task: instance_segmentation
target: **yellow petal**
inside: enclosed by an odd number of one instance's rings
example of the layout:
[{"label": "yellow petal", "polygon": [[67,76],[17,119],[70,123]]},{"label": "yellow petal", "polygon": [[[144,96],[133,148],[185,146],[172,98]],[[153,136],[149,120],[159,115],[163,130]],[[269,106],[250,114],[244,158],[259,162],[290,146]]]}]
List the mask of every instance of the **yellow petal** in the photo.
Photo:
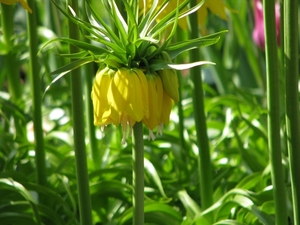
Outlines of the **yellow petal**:
[{"label": "yellow petal", "polygon": [[114,76],[108,90],[108,102],[111,107],[119,113],[119,116],[124,113],[125,113],[135,121],[141,121],[144,116],[145,116],[146,110],[145,102],[148,102],[147,95],[144,93],[147,93],[147,84],[145,76],[141,70],[135,69],[120,68]]},{"label": "yellow petal", "polygon": [[166,125],[170,124],[169,123],[171,110],[173,102],[171,98],[169,96],[165,91],[163,91],[163,95],[162,106],[161,114],[160,123],[162,123]]},{"label": "yellow petal", "polygon": [[107,118],[103,119],[103,115],[105,111],[109,110],[109,107],[107,99],[107,94],[109,85],[111,81],[111,78],[109,74],[108,76],[108,68],[106,68],[99,71],[98,71],[92,88],[91,99],[92,97],[94,112],[94,125],[98,126],[99,125],[105,125],[111,122]]},{"label": "yellow petal", "polygon": [[157,75],[147,75],[149,99],[149,118],[144,117],[143,120],[144,124],[151,130],[152,130],[161,123],[159,122],[161,112],[163,95],[163,88],[161,80],[159,76]]},{"label": "yellow petal", "polygon": [[108,90],[108,101],[109,105],[117,111],[121,116],[121,113],[125,111],[126,105],[129,104],[128,101],[128,94],[129,96],[128,89],[129,82],[128,77],[128,73],[127,69],[123,68],[120,68],[113,77]]},{"label": "yellow petal", "polygon": [[141,84],[141,92],[143,104],[143,111],[145,116],[148,117],[149,117],[149,104],[148,87],[148,83],[145,74],[141,71],[143,70],[137,69],[133,69],[136,74],[137,74]]},{"label": "yellow petal", "polygon": [[[128,85],[130,95],[129,96],[129,104],[128,104],[126,109],[126,113],[130,116],[136,121],[141,121],[145,115],[145,105],[144,92],[143,88],[147,87],[146,92],[148,88],[148,86],[143,86],[143,84],[147,85],[147,82],[144,74],[143,74],[141,70],[138,76],[134,70],[130,70],[130,80],[129,87]],[[148,103],[148,98],[147,101]]]}]

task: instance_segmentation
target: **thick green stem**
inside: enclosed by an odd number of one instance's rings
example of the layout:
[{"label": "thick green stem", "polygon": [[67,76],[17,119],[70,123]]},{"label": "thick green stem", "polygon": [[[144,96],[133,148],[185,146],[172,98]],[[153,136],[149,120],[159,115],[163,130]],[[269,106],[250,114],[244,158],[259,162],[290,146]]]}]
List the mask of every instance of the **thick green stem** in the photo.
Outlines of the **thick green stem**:
[{"label": "thick green stem", "polygon": [[[84,86],[85,102],[86,121],[88,134],[89,146],[89,151],[91,154],[94,165],[96,169],[100,169],[101,168],[102,160],[102,156],[103,154],[98,147],[96,136],[96,128],[94,125],[93,111],[93,107],[92,102],[90,97],[92,89],[93,82],[95,75],[93,64],[87,64],[82,67],[83,77],[82,76]],[[88,20],[86,13],[83,13],[83,17],[85,21],[89,21]],[[86,42],[90,42],[89,41],[86,37],[85,40]],[[83,1],[83,5],[85,6],[85,1]],[[87,32],[84,34],[89,35]]]},{"label": "thick green stem", "polygon": [[143,129],[142,122],[138,122],[134,125],[133,129],[134,133],[134,144],[132,156],[133,158],[133,225],[143,225],[144,223],[144,152],[143,133]]},{"label": "thick green stem", "polygon": [[[197,139],[199,148],[199,167],[200,185],[200,189],[201,203],[202,209],[206,209],[212,205],[213,201],[213,196],[212,173],[212,166],[210,154],[209,142],[207,132],[206,117],[204,107],[204,94],[202,84],[201,67],[197,67],[190,70],[192,80],[194,85],[193,92],[193,100],[195,123],[197,135]],[[190,38],[198,38],[198,23],[197,14],[195,13],[190,16],[190,23],[191,27],[190,34]],[[200,60],[200,54],[199,50],[195,50],[190,52],[190,59],[192,62]],[[191,0],[191,6],[196,5],[197,1],[195,0]]]},{"label": "thick green stem", "polygon": [[299,81],[298,72],[298,1],[290,0],[285,0],[284,3],[284,50],[284,65],[286,80],[286,120],[288,143],[290,169],[292,193],[294,217],[294,223],[292,224],[299,225],[300,223],[300,178],[299,174],[300,168],[300,160],[299,117],[298,88],[298,79]]},{"label": "thick green stem", "polygon": [[[37,13],[32,13],[34,14],[27,13],[28,31],[29,44],[30,60],[30,71],[29,71],[33,101],[33,113],[34,133],[36,146],[35,147],[35,156],[37,176],[37,180],[38,184],[42,185],[46,185],[47,179],[45,161],[45,157],[44,142],[42,125],[41,98],[41,81],[39,76],[39,72],[40,68],[37,57],[38,50],[37,27],[36,19]],[[28,0],[28,3],[35,12],[35,0]]]},{"label": "thick green stem", "polygon": [[[80,221],[82,225],[92,225],[92,212],[90,195],[89,186],[89,182],[87,164],[86,150],[85,145],[85,131],[83,109],[82,82],[81,74],[79,69],[75,69],[70,73],[71,79],[71,85],[72,107],[73,120],[74,142],[75,155],[77,178],[78,191],[79,205],[80,217]],[[76,40],[80,39],[79,31],[77,25],[69,21],[69,37]],[[69,4],[75,12],[78,12],[78,4],[77,0],[69,0]],[[76,47],[70,45],[70,54],[75,53],[78,51]]]},{"label": "thick green stem", "polygon": [[9,91],[13,100],[14,101],[18,100],[22,95],[22,91],[19,74],[19,69],[17,65],[18,65],[16,57],[16,55],[13,51],[13,45],[12,38],[14,34],[14,8],[10,5],[6,5],[2,3],[1,4],[2,9],[1,13],[2,29],[5,45],[8,51],[6,56],[5,54],[7,72],[8,76],[8,81]]},{"label": "thick green stem", "polygon": [[275,14],[275,0],[264,0],[263,8],[264,12],[265,40],[266,38],[266,61],[267,83],[267,90],[268,112],[269,110],[268,119],[268,135],[270,156],[271,166],[271,174],[273,186],[273,192],[275,204],[275,215],[276,225],[283,225],[288,223],[287,214],[287,205],[285,187],[283,174],[281,145],[280,142],[280,106],[278,64],[277,48],[276,37]]},{"label": "thick green stem", "polygon": [[[13,48],[14,44],[12,40],[14,33],[14,7],[10,5],[6,5],[1,2],[1,22],[4,41],[5,47],[7,52],[4,56],[6,73],[7,74],[8,86],[10,95],[10,99],[12,102],[20,107],[22,94],[23,89],[20,81],[19,62]],[[26,131],[22,122],[18,117],[14,115],[14,121],[16,130],[16,134],[18,139],[22,139],[26,138]]]}]

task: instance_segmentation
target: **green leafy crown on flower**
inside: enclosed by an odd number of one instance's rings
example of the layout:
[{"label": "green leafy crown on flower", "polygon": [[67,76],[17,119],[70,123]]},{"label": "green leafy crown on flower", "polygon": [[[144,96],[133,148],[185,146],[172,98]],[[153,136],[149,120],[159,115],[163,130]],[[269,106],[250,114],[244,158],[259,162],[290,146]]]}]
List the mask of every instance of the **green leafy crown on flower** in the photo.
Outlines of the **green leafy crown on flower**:
[{"label": "green leafy crown on flower", "polygon": [[[122,14],[114,0],[103,0],[101,1],[106,9],[111,24],[101,18],[94,9],[90,2],[86,0],[86,11],[89,21],[89,23],[79,18],[70,5],[68,13],[53,0],[52,1],[64,15],[79,26],[82,30],[86,31],[92,35],[85,36],[94,42],[93,44],[78,40],[74,40],[62,37],[52,40],[48,43],[59,41],[66,42],[83,50],[76,55],[68,55],[72,58],[78,57],[78,60],[51,73],[52,74],[64,74],[86,63],[93,62],[104,63],[113,68],[118,68],[121,66],[130,67],[143,67],[147,69],[155,71],[165,69],[169,69],[182,70],[205,64],[213,63],[201,61],[184,64],[173,64],[165,60],[160,56],[163,51],[167,52],[172,60],[182,53],[189,50],[214,44],[219,40],[220,36],[224,31],[207,36],[175,43],[171,43],[173,37],[174,37],[178,23],[178,19],[185,17],[192,13],[196,12],[203,4],[206,0],[203,0],[194,7],[183,11],[190,2],[190,0],[185,0],[172,11],[159,21],[156,20],[158,16],[165,8],[169,4],[169,0],[165,0],[160,4],[161,0],[153,0],[151,8],[146,13],[146,7],[141,13],[138,0],[134,0],[122,1],[125,8],[127,17],[123,18]],[[172,26],[169,36],[165,38],[164,32]],[[147,5],[146,0],[142,4]]]}]

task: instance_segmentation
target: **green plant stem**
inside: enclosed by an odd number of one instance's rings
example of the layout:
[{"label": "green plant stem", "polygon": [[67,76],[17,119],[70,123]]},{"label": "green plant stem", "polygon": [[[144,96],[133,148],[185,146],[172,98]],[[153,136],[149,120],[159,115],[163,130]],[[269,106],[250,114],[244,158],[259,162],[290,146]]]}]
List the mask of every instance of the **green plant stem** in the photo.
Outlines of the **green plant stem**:
[{"label": "green plant stem", "polygon": [[45,186],[47,181],[45,157],[44,142],[42,124],[42,113],[41,106],[42,108],[41,99],[41,81],[39,75],[40,66],[39,65],[37,56],[38,50],[37,27],[36,18],[37,14],[35,13],[35,0],[28,0],[28,3],[34,11],[33,14],[27,13],[28,33],[29,42],[30,64],[30,69],[29,73],[30,77],[31,87],[33,98],[33,113],[34,133],[36,146],[35,147],[35,156],[37,176],[37,180],[38,184]]},{"label": "green plant stem", "polygon": [[93,107],[92,102],[90,97],[91,93],[94,75],[93,66],[93,64],[87,64],[89,65],[85,65],[81,68],[83,72],[83,78],[82,76],[84,87],[84,93],[86,97],[85,102],[85,106],[87,130],[88,137],[89,143],[89,151],[91,154],[94,165],[96,169],[100,169],[101,168],[102,160],[101,161],[102,155],[99,148],[98,147],[96,136],[96,130],[94,124],[93,111]]},{"label": "green plant stem", "polygon": [[17,65],[17,61],[15,53],[13,51],[13,45],[12,38],[14,34],[14,9],[12,6],[1,3],[2,10],[1,13],[2,29],[4,40],[7,50],[8,50],[7,55],[5,55],[7,65],[8,83],[10,93],[13,100],[14,101],[18,100],[21,96],[22,94],[22,90],[20,82],[19,73],[19,69]]},{"label": "green plant stem", "polygon": [[[5,46],[7,51],[7,55],[4,55],[5,65],[8,83],[8,87],[10,95],[10,100],[19,107],[21,102],[22,92],[23,89],[20,81],[19,64],[16,53],[15,53],[13,48],[14,44],[12,40],[14,33],[14,6],[8,5],[1,3],[1,23],[4,41]],[[26,138],[26,131],[23,125],[21,120],[16,116],[14,116],[14,120],[16,132],[18,139],[22,139]]]},{"label": "green plant stem", "polygon": [[285,187],[284,182],[281,152],[280,135],[280,106],[278,64],[277,47],[276,38],[275,15],[275,0],[264,0],[263,8],[264,14],[264,18],[265,34],[266,44],[265,48],[266,52],[266,61],[267,83],[267,87],[268,117],[268,135],[270,156],[271,166],[271,174],[273,186],[273,192],[275,204],[275,215],[276,225],[282,225],[287,224],[287,205]]},{"label": "green plant stem", "polygon": [[[79,201],[80,221],[82,225],[92,225],[92,212],[90,195],[89,186],[89,182],[87,164],[86,150],[85,145],[85,133],[84,120],[83,109],[82,86],[82,80],[80,70],[76,69],[70,73],[71,79],[72,112],[73,118],[74,144],[75,153],[76,169],[77,176],[78,194]],[[79,31],[77,25],[69,21],[69,37],[76,40],[80,39]],[[78,13],[78,4],[77,0],[69,0],[69,4],[73,9],[74,11]],[[70,54],[78,52],[78,49],[74,46],[70,45],[69,48],[70,50]]]},{"label": "green plant stem", "polygon": [[133,162],[133,225],[143,225],[144,223],[144,154],[143,131],[143,127],[142,122],[138,122],[133,126],[134,138],[134,144],[132,152]]},{"label": "green plant stem", "polygon": [[179,135],[181,148],[182,148],[184,152],[186,149],[186,145],[184,137],[184,117],[182,101],[182,74],[179,72],[177,72],[178,79],[179,85],[179,100],[177,104],[178,110],[178,114],[179,120],[178,124],[179,128]]},{"label": "green plant stem", "polygon": [[[201,67],[196,67],[190,70],[191,77],[194,86],[193,91],[193,101],[195,122],[199,152],[199,165],[200,187],[201,205],[203,210],[211,206],[213,202],[213,196],[212,173],[212,166],[210,154],[209,142],[207,132],[206,118],[204,104],[204,96],[202,84]],[[190,38],[198,38],[198,23],[197,14],[195,13],[190,16],[190,28],[191,26],[190,34]],[[200,60],[200,54],[199,50],[190,51],[190,59],[192,62]],[[191,6],[196,5],[197,1],[195,0],[191,0]],[[212,218],[209,218],[211,223]]]},{"label": "green plant stem", "polygon": [[298,88],[298,79],[299,81],[298,72],[298,2],[291,0],[285,0],[284,3],[284,50],[284,67],[286,79],[286,120],[288,144],[289,159],[290,165],[290,171],[292,192],[294,223],[292,224],[299,225],[300,223],[300,179],[299,175],[300,167],[300,160],[299,117]]},{"label": "green plant stem", "polygon": [[[102,155],[103,155],[98,147],[96,136],[96,127],[94,126],[93,107],[92,102],[90,97],[92,89],[93,81],[95,76],[95,72],[92,63],[85,65],[82,67],[83,77],[82,76],[84,87],[84,93],[86,97],[85,99],[85,103],[86,121],[88,134],[89,146],[89,151],[91,154],[94,165],[96,169],[100,169],[101,168],[102,160]],[[89,21],[88,20],[86,13],[83,13],[83,17],[85,21]],[[85,40],[86,42],[90,42],[89,41],[86,37]],[[85,6],[86,1],[83,1],[83,5]],[[87,32],[84,34],[89,35]]]}]

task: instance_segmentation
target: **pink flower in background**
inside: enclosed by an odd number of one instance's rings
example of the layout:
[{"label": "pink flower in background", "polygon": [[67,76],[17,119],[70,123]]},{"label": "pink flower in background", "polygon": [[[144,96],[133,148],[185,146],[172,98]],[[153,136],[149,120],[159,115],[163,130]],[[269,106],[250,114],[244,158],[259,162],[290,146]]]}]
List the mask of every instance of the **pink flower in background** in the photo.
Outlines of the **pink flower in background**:
[{"label": "pink flower in background", "polygon": [[[261,0],[254,0],[254,19],[255,24],[254,29],[252,35],[254,41],[256,45],[262,49],[266,48],[265,47],[264,25],[263,16],[263,6]],[[277,44],[280,45],[280,6],[278,2],[277,2],[275,6],[275,10],[276,28]]]}]

